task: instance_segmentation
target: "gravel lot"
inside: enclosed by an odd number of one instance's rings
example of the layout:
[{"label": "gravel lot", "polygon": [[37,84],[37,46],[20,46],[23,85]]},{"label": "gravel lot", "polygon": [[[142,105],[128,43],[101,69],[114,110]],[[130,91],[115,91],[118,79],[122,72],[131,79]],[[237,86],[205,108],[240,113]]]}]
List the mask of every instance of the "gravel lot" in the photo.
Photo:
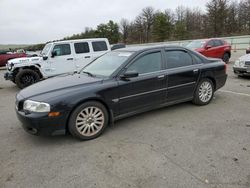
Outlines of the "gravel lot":
[{"label": "gravel lot", "polygon": [[[209,105],[201,107],[195,106],[190,103],[185,103],[146,113],[116,122],[114,127],[108,128],[102,136],[94,140],[83,142],[78,141],[69,135],[53,137],[40,137],[29,135],[23,130],[15,115],[14,106],[15,94],[20,90],[10,82],[4,81],[3,76],[4,70],[0,70],[0,176],[0,187],[82,187],[89,188],[93,187],[108,188],[116,187],[167,188],[194,188],[198,187],[215,188],[250,188],[250,78],[237,78],[232,72],[232,62],[228,66],[228,78],[226,86],[216,93],[214,99]],[[233,53],[233,60],[244,52]]]}]

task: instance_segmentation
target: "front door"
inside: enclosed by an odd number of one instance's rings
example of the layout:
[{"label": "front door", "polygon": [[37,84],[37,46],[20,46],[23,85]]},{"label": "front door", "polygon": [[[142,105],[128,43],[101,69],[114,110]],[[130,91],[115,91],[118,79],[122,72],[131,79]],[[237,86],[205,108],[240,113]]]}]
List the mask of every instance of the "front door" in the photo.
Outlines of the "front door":
[{"label": "front door", "polygon": [[74,55],[73,55],[71,47],[69,43],[64,43],[66,44],[56,44],[53,48],[52,53],[53,53],[52,57],[49,57],[48,62],[49,64],[50,62],[50,69],[49,73],[47,72],[45,73],[49,76],[52,76],[61,74],[65,73],[74,72],[76,69],[74,59]]},{"label": "front door", "polygon": [[164,99],[164,96],[166,88],[166,78],[163,73],[164,72],[163,67],[162,58],[162,54],[160,50],[156,51],[152,51],[142,54],[133,61],[132,64],[128,65],[126,71],[134,71],[139,73],[139,77],[131,78],[128,80],[118,80],[119,88],[119,99],[120,115],[123,114],[133,113],[133,112],[142,110],[152,106],[156,106],[162,103]]},{"label": "front door", "polygon": [[[205,47],[206,50],[204,51],[203,55],[206,55],[204,56],[209,57],[216,58],[217,54],[216,56],[217,51],[216,53],[216,48],[214,40],[209,40],[211,41],[208,41]],[[206,47],[209,46],[209,48]]]}]

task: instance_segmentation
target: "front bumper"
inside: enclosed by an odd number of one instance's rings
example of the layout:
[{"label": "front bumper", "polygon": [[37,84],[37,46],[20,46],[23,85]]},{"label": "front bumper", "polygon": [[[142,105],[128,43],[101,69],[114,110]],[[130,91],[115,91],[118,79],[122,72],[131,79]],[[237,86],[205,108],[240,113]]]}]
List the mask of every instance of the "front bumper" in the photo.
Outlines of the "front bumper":
[{"label": "front bumper", "polygon": [[63,116],[62,115],[57,117],[48,117],[47,113],[30,113],[28,114],[22,111],[18,111],[16,108],[16,113],[19,120],[20,120],[25,131],[31,134],[36,135],[61,135],[66,133],[66,118]]},{"label": "front bumper", "polygon": [[14,78],[13,74],[10,72],[6,72],[4,75],[5,80],[13,80]]},{"label": "front bumper", "polygon": [[236,75],[250,75],[250,66],[248,67],[233,67],[233,70]]}]

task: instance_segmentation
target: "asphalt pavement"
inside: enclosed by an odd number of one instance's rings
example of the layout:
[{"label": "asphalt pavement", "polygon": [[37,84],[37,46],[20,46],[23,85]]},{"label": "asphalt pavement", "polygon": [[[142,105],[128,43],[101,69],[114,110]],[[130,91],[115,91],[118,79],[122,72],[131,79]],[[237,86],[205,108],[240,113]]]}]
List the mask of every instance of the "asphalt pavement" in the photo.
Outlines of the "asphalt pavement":
[{"label": "asphalt pavement", "polygon": [[[228,79],[226,84],[223,88],[216,92],[213,101],[207,106],[196,106],[188,102],[145,113],[116,122],[114,127],[109,127],[101,137],[90,141],[79,141],[70,136],[40,137],[27,134],[22,128],[16,117],[14,109],[15,96],[19,89],[12,83],[3,79],[4,70],[0,70],[0,187],[16,188],[39,187],[45,187],[114,188],[193,188],[250,188],[250,78],[239,78],[232,73],[232,61],[228,66]],[[244,52],[233,53],[233,60]]]}]

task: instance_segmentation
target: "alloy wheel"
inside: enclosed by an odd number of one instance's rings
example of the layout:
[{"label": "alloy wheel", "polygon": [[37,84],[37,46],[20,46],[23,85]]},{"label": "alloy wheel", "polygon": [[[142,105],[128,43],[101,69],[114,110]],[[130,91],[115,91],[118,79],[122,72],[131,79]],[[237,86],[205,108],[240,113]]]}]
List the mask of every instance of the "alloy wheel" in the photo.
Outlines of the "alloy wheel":
[{"label": "alloy wheel", "polygon": [[86,136],[92,136],[96,134],[101,130],[104,125],[105,121],[105,117],[103,112],[100,108],[92,106],[91,107],[87,107],[85,108],[77,114],[75,125],[77,130],[81,135]]},{"label": "alloy wheel", "polygon": [[213,87],[210,82],[206,81],[205,81],[200,85],[199,92],[199,99],[203,102],[205,103],[209,101],[211,98],[213,94],[213,90],[212,86]]}]

